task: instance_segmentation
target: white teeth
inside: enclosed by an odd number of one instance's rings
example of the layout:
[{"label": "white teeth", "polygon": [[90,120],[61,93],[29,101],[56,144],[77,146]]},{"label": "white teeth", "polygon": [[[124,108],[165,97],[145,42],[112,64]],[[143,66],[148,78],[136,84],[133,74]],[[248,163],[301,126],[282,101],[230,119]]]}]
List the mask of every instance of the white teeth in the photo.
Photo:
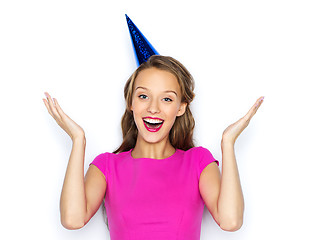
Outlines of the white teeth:
[{"label": "white teeth", "polygon": [[156,124],[161,123],[164,121],[157,119],[144,118],[144,122],[145,120],[147,123]]}]

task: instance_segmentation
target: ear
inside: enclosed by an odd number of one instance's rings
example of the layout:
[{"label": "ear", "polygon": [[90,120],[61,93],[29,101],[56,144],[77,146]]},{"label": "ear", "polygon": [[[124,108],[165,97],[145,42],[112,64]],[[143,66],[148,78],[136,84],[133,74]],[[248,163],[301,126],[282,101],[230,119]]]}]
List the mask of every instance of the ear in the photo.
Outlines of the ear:
[{"label": "ear", "polygon": [[133,100],[131,100],[131,103],[130,106],[131,104],[130,109],[133,113]]},{"label": "ear", "polygon": [[184,102],[182,103],[181,104],[177,114],[178,117],[183,115],[185,113],[186,109],[187,103]]}]

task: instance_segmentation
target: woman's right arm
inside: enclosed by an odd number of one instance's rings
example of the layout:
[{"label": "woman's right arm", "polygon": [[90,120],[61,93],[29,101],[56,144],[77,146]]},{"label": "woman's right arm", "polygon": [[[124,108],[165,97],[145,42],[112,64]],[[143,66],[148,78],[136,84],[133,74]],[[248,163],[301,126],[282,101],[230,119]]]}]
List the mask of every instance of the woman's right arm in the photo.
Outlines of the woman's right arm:
[{"label": "woman's right arm", "polygon": [[61,224],[68,229],[78,229],[84,226],[88,222],[98,209],[104,197],[106,190],[106,182],[105,177],[101,171],[94,165],[91,164],[84,178],[84,161],[86,142],[85,134],[82,128],[66,115],[62,110],[56,99],[53,102],[49,94],[46,92],[47,102],[44,98],[43,100],[51,116],[55,119],[58,124],[72,139],[72,149],[69,160],[64,180],[60,201]]}]

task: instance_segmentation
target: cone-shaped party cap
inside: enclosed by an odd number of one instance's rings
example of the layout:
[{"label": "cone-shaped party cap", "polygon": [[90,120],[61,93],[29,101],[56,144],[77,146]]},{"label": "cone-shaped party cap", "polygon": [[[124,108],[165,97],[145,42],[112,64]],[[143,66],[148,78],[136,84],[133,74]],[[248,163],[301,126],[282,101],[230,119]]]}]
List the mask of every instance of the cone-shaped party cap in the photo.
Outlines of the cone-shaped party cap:
[{"label": "cone-shaped party cap", "polygon": [[150,56],[155,55],[159,55],[159,54],[155,49],[149,42],[145,37],[139,30],[129,17],[125,14],[128,26],[130,33],[133,46],[134,47],[137,64],[138,66],[147,61]]}]

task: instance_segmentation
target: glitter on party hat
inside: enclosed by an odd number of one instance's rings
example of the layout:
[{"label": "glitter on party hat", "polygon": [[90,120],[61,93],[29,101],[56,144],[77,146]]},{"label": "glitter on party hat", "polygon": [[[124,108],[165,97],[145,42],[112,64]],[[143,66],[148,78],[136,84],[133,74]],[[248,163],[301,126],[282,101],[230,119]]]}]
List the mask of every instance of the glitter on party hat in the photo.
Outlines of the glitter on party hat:
[{"label": "glitter on party hat", "polygon": [[129,17],[125,14],[128,26],[130,33],[133,46],[135,53],[137,64],[138,66],[147,61],[150,56],[155,55],[159,55],[159,54],[155,49],[149,42],[136,26]]}]

